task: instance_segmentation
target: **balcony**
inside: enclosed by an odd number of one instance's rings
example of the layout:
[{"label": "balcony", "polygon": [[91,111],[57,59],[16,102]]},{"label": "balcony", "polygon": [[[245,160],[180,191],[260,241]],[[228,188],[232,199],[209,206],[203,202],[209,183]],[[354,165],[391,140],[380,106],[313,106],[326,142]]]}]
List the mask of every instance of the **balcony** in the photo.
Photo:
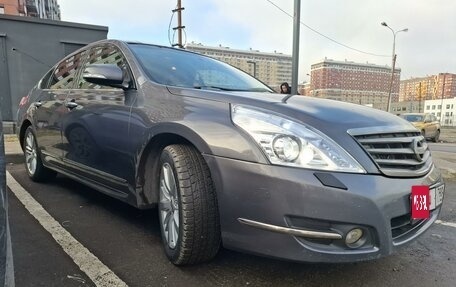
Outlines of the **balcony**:
[{"label": "balcony", "polygon": [[28,14],[36,14],[38,13],[38,9],[37,4],[35,0],[26,0],[26,6]]}]

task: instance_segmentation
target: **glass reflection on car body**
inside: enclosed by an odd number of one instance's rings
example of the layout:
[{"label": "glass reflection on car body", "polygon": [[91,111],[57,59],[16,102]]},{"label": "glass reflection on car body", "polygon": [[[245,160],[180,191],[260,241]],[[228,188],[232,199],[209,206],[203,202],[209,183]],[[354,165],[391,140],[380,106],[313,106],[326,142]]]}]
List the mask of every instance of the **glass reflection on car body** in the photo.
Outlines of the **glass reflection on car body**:
[{"label": "glass reflection on car body", "polygon": [[203,89],[216,89],[228,91],[244,91],[267,92],[273,92],[270,88],[247,74],[225,63],[191,52],[185,52],[148,45],[134,44],[129,44],[132,50],[138,58],[142,66],[151,80],[160,84],[181,87]]}]

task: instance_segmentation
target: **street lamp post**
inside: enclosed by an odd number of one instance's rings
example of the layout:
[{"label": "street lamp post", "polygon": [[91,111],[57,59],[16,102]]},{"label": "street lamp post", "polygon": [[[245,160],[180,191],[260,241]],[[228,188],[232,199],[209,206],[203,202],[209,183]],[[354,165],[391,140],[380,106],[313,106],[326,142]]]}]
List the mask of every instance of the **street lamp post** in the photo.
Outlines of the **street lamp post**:
[{"label": "street lamp post", "polygon": [[440,122],[442,125],[443,113],[444,96],[445,89],[445,86],[446,74],[443,74],[443,82],[442,86],[441,101],[440,118]]},{"label": "street lamp post", "polygon": [[391,97],[393,85],[394,75],[395,65],[396,61],[395,46],[396,37],[397,33],[402,32],[406,32],[409,30],[406,28],[401,30],[395,31],[390,27],[388,26],[386,22],[382,22],[381,25],[386,27],[392,31],[393,37],[393,41],[392,60],[392,68],[390,84],[389,89],[388,100],[387,107],[387,111],[390,112],[391,101]]}]

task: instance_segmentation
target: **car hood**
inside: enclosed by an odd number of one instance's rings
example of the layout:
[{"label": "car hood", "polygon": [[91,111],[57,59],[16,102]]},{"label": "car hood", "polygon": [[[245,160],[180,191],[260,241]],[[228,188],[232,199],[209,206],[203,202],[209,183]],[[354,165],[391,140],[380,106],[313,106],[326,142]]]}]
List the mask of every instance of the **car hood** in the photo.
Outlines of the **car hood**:
[{"label": "car hood", "polygon": [[386,126],[389,130],[396,129],[397,131],[410,130],[415,130],[412,124],[401,118],[389,113],[379,110],[361,105],[332,100],[315,98],[306,96],[293,96],[284,102],[284,95],[271,93],[241,92],[229,92],[172,88],[168,88],[171,93],[186,96],[190,96],[225,102],[235,105],[241,105],[259,108],[282,115],[286,117],[314,127],[324,132],[331,134],[334,132],[340,134],[341,129],[346,131],[354,129],[360,129],[367,130],[375,126],[377,131]]},{"label": "car hood", "polygon": [[420,127],[426,124],[423,122],[411,122],[412,125],[416,127]]},{"label": "car hood", "polygon": [[269,93],[239,92],[230,92],[172,88],[168,88],[172,94],[188,97],[193,97],[226,103],[232,105],[240,105],[263,110],[268,113],[274,113],[318,130],[328,136],[342,147],[356,159],[369,173],[378,174],[378,169],[368,154],[354,138],[354,136],[381,133],[391,133],[420,132],[407,121],[392,114],[365,106],[337,101],[296,95],[284,101],[284,95]]}]

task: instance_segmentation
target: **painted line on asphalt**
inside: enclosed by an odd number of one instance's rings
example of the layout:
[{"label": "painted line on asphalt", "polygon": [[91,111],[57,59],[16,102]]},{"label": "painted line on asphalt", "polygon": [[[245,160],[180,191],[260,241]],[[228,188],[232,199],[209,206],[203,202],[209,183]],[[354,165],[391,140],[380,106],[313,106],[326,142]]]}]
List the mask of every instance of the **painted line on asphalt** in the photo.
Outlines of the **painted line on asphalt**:
[{"label": "painted line on asphalt", "polygon": [[442,221],[440,220],[436,220],[435,223],[438,224],[446,226],[450,226],[451,227],[456,228],[456,223]]},{"label": "painted line on asphalt", "polygon": [[79,242],[50,215],[15,179],[11,175],[8,171],[6,171],[7,181],[7,185],[14,194],[34,218],[38,220],[41,225],[50,233],[55,240],[72,259],[85,274],[92,280],[95,285],[100,287],[121,286],[127,286],[127,284],[123,281],[112,271],[105,265],[93,254]]}]

